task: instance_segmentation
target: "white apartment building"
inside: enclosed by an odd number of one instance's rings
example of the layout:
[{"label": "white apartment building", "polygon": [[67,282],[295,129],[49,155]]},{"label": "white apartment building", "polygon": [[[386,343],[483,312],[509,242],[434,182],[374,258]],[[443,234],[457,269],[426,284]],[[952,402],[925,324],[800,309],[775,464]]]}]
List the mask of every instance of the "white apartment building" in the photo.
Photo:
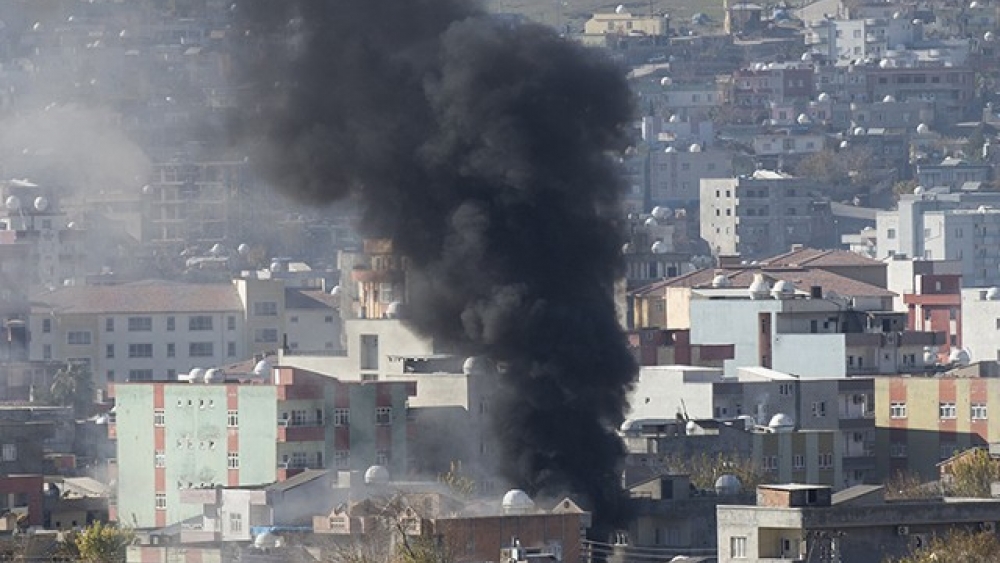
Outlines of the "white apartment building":
[{"label": "white apartment building", "polygon": [[962,313],[961,324],[963,346],[968,353],[971,362],[1000,360],[1000,289],[993,287],[973,287],[962,290]]},{"label": "white apartment building", "polygon": [[172,380],[194,368],[218,367],[244,360],[252,356],[276,352],[283,347],[335,353],[341,349],[339,316],[334,298],[317,289],[286,288],[283,280],[254,280],[238,279],[231,283],[195,284],[161,281],[145,281],[117,285],[65,286],[33,296],[32,310],[28,322],[30,361],[78,361],[90,366],[97,389],[104,389],[109,382]]},{"label": "white apartment building", "polygon": [[915,26],[911,19],[901,17],[858,19],[822,19],[807,25],[806,43],[810,50],[822,54],[830,60],[868,58],[880,58],[900,47],[909,47],[921,34],[921,26]]},{"label": "white apartment building", "polygon": [[[934,211],[944,211],[956,209],[968,209],[977,210],[981,207],[1000,207],[1000,192],[969,192],[955,191],[944,188],[921,189],[912,194],[905,194],[900,197],[895,210],[879,211],[876,220],[876,250],[878,259],[896,255],[931,258],[926,255],[927,245],[927,238],[933,236],[933,231],[928,231],[925,222],[927,214]],[[941,241],[931,243],[931,251],[942,250]],[[935,254],[932,259],[949,259],[950,257]],[[976,285],[971,279],[964,282],[968,285]],[[948,233],[938,231],[939,235],[944,236]]]},{"label": "white apartment building", "polygon": [[701,237],[708,242],[714,255],[740,255],[746,257],[768,256],[786,251],[794,244],[810,244],[813,234],[814,219],[811,208],[812,198],[805,180],[774,171],[758,170],[750,176],[719,179],[705,178],[700,181],[700,221]]},{"label": "white apartment building", "polygon": [[1000,284],[1000,209],[984,208],[976,210],[962,209],[934,211],[927,212],[924,217],[924,258],[929,259],[958,261],[961,265],[963,284],[967,286],[984,286]]},{"label": "white apartment building", "polygon": [[665,150],[650,150],[649,177],[649,193],[652,204],[673,206],[692,205],[700,200],[700,183],[702,178],[727,178],[732,176],[732,154],[727,151],[710,149],[693,151],[670,147]]}]

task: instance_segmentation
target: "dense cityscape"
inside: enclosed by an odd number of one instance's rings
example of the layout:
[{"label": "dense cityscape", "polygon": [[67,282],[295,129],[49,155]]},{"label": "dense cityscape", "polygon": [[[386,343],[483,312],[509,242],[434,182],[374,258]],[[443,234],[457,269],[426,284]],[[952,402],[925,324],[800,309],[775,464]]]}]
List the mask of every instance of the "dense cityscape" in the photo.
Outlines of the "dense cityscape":
[{"label": "dense cityscape", "polygon": [[0,0],[0,476],[0,560],[111,563],[272,563],[774,562],[909,563],[1000,559],[1000,352],[1000,4],[994,2],[825,0],[769,3],[644,0],[628,3],[435,0]]}]

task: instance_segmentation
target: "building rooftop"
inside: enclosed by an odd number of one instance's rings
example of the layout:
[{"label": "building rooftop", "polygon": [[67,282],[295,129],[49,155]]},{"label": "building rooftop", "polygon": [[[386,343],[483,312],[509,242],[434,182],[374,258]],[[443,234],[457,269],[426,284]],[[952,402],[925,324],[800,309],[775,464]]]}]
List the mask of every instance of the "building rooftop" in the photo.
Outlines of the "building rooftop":
[{"label": "building rooftop", "polygon": [[810,248],[800,248],[760,261],[763,265],[771,267],[777,266],[824,267],[851,266],[862,266],[883,267],[885,263],[865,256],[858,253],[845,250],[833,249],[826,250]]},{"label": "building rooftop", "polygon": [[194,284],[157,280],[150,280],[116,285],[80,286],[59,287],[53,290],[32,296],[32,310],[41,313],[56,309],[65,314],[86,314],[220,312],[241,311],[243,307],[236,290],[231,284]]},{"label": "building rooftop", "polygon": [[754,279],[755,274],[761,274],[772,282],[782,280],[792,283],[799,290],[809,291],[811,287],[821,287],[825,295],[831,292],[847,297],[895,297],[895,293],[880,287],[851,279],[816,267],[776,267],[756,265],[749,265],[727,268],[708,268],[694,271],[684,275],[650,284],[634,291],[633,295],[640,296],[654,294],[669,288],[711,289],[713,280],[719,275],[725,276],[729,282],[726,289],[741,288],[749,288]]}]

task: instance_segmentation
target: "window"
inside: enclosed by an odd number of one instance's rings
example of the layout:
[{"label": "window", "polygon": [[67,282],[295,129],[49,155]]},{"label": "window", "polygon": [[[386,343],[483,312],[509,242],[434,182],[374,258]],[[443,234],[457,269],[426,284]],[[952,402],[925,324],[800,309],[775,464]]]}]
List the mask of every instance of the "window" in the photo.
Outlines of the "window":
[{"label": "window", "polygon": [[730,538],[730,558],[736,558],[743,559],[747,558],[747,538],[744,536],[735,536]]},{"label": "window", "polygon": [[804,460],[804,456],[801,454],[795,454],[793,457],[793,469],[801,469],[805,467]]},{"label": "window", "polygon": [[160,468],[165,467],[165,463],[166,457],[165,452],[161,450],[157,450],[154,454],[154,466]]},{"label": "window", "polygon": [[213,320],[211,316],[205,315],[189,316],[189,323],[188,331],[209,331],[213,330]]},{"label": "window", "polygon": [[105,319],[105,331],[108,332],[113,332],[114,330],[114,318],[110,317]]},{"label": "window", "polygon": [[812,413],[813,417],[826,417],[826,408],[825,401],[812,402]]},{"label": "window", "polygon": [[189,345],[189,357],[210,357],[214,355],[214,347],[212,342],[191,342]]},{"label": "window", "polygon": [[984,403],[973,403],[971,406],[971,420],[988,420],[987,411],[987,405]]},{"label": "window", "polygon": [[375,461],[376,465],[388,466],[390,459],[390,451],[382,449],[376,451],[376,456]]},{"label": "window", "polygon": [[896,230],[891,228],[887,230],[886,238],[891,240],[896,238]]},{"label": "window", "polygon": [[228,342],[227,345],[227,357],[234,357],[237,355],[236,352],[236,343],[234,342]]},{"label": "window", "polygon": [[163,409],[155,409],[154,412],[154,426],[161,426],[161,427],[165,425],[165,414]]},{"label": "window", "polygon": [[298,323],[298,316],[290,316],[289,321],[289,322],[294,323]]},{"label": "window", "polygon": [[155,506],[156,510],[165,510],[167,506],[166,497],[166,493],[155,493]]},{"label": "window", "polygon": [[890,457],[897,458],[905,458],[907,455],[907,443],[893,442],[889,446],[889,453]]},{"label": "window", "polygon": [[350,460],[350,454],[349,450],[337,450],[334,452],[335,464],[336,469],[348,469]]},{"label": "window", "polygon": [[176,354],[175,345],[174,343],[167,343],[166,354],[169,358],[175,357]]},{"label": "window", "polygon": [[238,421],[239,419],[237,410],[227,410],[227,427],[232,428],[238,427]]},{"label": "window", "polygon": [[306,425],[307,421],[307,414],[305,410],[300,409],[296,409],[291,411],[291,426],[302,426]]},{"label": "window", "polygon": [[277,329],[256,329],[254,333],[254,340],[258,343],[274,343],[278,341],[278,333]]},{"label": "window", "polygon": [[50,319],[43,319],[42,322],[42,332],[45,333],[50,333],[51,331],[52,324],[52,320]]},{"label": "window", "polygon": [[6,462],[11,462],[17,460],[17,448],[16,444],[10,443],[5,443],[2,447],[2,460]]},{"label": "window", "polygon": [[128,358],[149,358],[153,357],[153,345],[150,343],[129,344],[128,353]]},{"label": "window", "polygon": [[376,410],[376,425],[390,425],[392,421],[392,407],[378,407]]},{"label": "window", "polygon": [[235,330],[236,328],[236,320],[235,316],[228,316],[227,319],[227,330]]},{"label": "window", "polygon": [[114,349],[114,345],[113,344],[110,344],[106,345],[106,358],[110,359],[115,357]]},{"label": "window", "polygon": [[333,412],[333,416],[334,426],[348,426],[350,423],[350,410],[346,408],[336,408]]},{"label": "window", "polygon": [[905,402],[892,402],[890,406],[890,418],[897,419],[907,418],[907,406]]},{"label": "window", "polygon": [[52,359],[52,349],[51,345],[47,344],[43,344],[43,358],[44,360],[48,360]]},{"label": "window", "polygon": [[151,381],[153,378],[153,369],[133,369],[129,371],[128,381]]},{"label": "window", "polygon": [[175,318],[171,316],[167,318],[167,331],[174,331],[175,329]]},{"label": "window", "polygon": [[67,335],[67,343],[70,345],[91,345],[91,333],[88,331],[70,331]]},{"label": "window", "polygon": [[332,324],[333,322],[333,317],[332,315],[328,315],[324,317],[324,323],[328,324]]},{"label": "window", "polygon": [[228,452],[227,457],[227,467],[230,469],[238,469],[240,466],[240,461],[239,452]]},{"label": "window", "polygon": [[828,469],[833,467],[833,453],[820,453],[818,457],[818,464],[820,469]]},{"label": "window", "polygon": [[939,415],[941,419],[952,419],[956,418],[956,407],[955,403],[951,402],[940,402],[939,405]]},{"label": "window", "polygon": [[230,531],[235,533],[242,532],[243,526],[241,513],[230,513],[229,518],[229,523]]},{"label": "window", "polygon": [[130,332],[145,331],[152,331],[152,317],[129,317],[128,322],[128,329]]},{"label": "window", "polygon": [[277,302],[254,302],[254,316],[277,316]]}]

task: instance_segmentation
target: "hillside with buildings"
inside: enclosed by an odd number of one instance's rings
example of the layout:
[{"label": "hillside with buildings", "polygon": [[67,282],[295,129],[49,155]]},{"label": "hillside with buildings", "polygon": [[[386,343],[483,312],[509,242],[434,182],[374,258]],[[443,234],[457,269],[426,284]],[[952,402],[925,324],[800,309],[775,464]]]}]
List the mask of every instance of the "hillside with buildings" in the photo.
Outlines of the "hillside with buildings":
[{"label": "hillside with buildings", "polygon": [[200,0],[8,0],[0,5],[0,557],[16,560],[62,557],[75,534],[100,521],[136,534],[116,561],[148,562],[411,561],[487,562],[804,561],[882,563],[963,531],[996,541],[1000,505],[1000,6],[996,1],[750,3],[487,0],[483,13],[463,2],[374,0],[369,4]]}]

